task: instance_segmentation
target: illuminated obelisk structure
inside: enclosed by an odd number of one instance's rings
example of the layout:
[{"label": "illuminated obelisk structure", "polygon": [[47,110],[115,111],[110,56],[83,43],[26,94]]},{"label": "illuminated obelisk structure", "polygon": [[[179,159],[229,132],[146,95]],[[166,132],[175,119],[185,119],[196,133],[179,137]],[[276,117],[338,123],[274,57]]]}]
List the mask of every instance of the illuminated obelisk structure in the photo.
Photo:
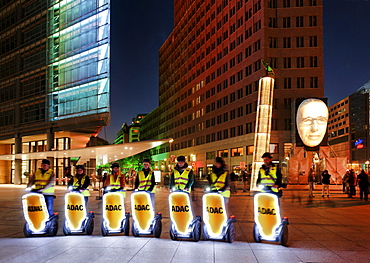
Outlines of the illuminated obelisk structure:
[{"label": "illuminated obelisk structure", "polygon": [[251,191],[257,190],[256,183],[258,176],[258,171],[262,164],[261,157],[265,152],[269,152],[270,138],[271,131],[272,113],[273,94],[274,88],[274,74],[272,69],[266,62],[262,60],[263,65],[266,68],[267,76],[261,78],[259,82],[258,99],[255,132],[254,143],[253,162],[252,166]]}]

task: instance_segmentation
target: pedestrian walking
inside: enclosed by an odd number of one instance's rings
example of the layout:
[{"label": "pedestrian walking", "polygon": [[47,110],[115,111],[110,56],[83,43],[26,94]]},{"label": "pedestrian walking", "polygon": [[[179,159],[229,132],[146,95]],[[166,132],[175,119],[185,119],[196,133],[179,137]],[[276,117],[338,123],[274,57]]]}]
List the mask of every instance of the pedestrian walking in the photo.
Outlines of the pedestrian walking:
[{"label": "pedestrian walking", "polygon": [[330,179],[331,175],[329,174],[327,170],[325,170],[322,174],[322,197],[324,197],[324,195],[327,195],[328,198],[330,194],[329,186],[330,184]]},{"label": "pedestrian walking", "polygon": [[230,177],[231,185],[230,192],[233,193],[237,193],[237,180],[238,176],[233,172],[231,174],[230,172]]},{"label": "pedestrian walking", "polygon": [[356,188],[355,190],[356,182],[356,176],[352,168],[349,173],[348,180],[347,178],[348,189],[349,187],[348,197],[351,198],[356,195]]},{"label": "pedestrian walking", "polygon": [[308,176],[309,193],[309,197],[314,197],[313,190],[314,192],[314,184],[316,180],[315,176],[315,172],[312,167],[309,171]]},{"label": "pedestrian walking", "polygon": [[242,176],[243,186],[243,192],[247,192],[249,182],[250,174],[248,171],[247,167],[246,166],[245,170],[242,171],[242,175],[240,176]]},{"label": "pedestrian walking", "polygon": [[358,174],[357,181],[358,186],[359,184],[360,194],[360,200],[363,200],[368,201],[368,190],[369,184],[368,179],[368,175],[363,169],[359,175]]},{"label": "pedestrian walking", "polygon": [[348,170],[346,170],[346,172],[344,176],[342,178],[342,189],[343,193],[347,193],[347,195],[349,191],[348,188],[348,180],[350,171]]}]

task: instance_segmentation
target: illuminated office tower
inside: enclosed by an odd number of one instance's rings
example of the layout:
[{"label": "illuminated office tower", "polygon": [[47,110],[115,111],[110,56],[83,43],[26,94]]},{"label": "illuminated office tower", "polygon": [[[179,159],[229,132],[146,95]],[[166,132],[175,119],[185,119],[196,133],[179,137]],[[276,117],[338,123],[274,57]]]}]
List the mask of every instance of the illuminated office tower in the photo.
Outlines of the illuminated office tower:
[{"label": "illuminated office tower", "polygon": [[[6,0],[0,2],[0,124],[0,154],[39,152],[50,150],[61,150],[84,147],[90,138],[98,133],[102,127],[109,124],[110,115],[109,100],[110,0]],[[13,182],[13,176],[18,180],[21,173],[34,171],[38,165],[37,161],[25,160],[3,161],[0,166],[0,183]],[[70,160],[54,160],[54,168],[58,176],[63,174],[63,168],[70,166]]]},{"label": "illuminated office tower", "polygon": [[95,114],[106,113],[109,109],[109,14],[108,1],[84,0],[85,1],[65,0],[51,2],[47,15],[47,40],[46,44],[47,50],[47,107],[48,105],[47,115],[48,121],[54,121]]},{"label": "illuminated office tower", "polygon": [[294,103],[296,98],[306,98],[314,96],[321,98],[324,96],[323,33],[323,9],[322,0],[179,0],[174,2],[174,29],[159,51],[159,106],[142,121],[141,139],[170,138],[175,139],[171,145],[152,150],[152,159],[161,167],[168,167],[169,155],[184,155],[199,177],[208,173],[216,156],[224,157],[231,171],[239,173],[241,168],[252,163],[259,79],[266,74],[261,64],[261,59],[269,62],[275,73],[275,85],[271,126],[270,151],[274,157],[274,161],[284,161],[294,142]]}]

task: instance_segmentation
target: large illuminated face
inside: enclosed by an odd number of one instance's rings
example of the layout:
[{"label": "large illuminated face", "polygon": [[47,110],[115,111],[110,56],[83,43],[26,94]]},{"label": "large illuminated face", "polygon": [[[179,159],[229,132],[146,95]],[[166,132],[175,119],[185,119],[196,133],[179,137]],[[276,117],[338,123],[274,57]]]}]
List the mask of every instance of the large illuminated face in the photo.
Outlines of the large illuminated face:
[{"label": "large illuminated face", "polygon": [[307,99],[302,102],[298,108],[296,121],[299,135],[303,142],[306,146],[313,147],[319,145],[324,137],[326,133],[328,117],[328,109],[325,103],[318,99]]}]

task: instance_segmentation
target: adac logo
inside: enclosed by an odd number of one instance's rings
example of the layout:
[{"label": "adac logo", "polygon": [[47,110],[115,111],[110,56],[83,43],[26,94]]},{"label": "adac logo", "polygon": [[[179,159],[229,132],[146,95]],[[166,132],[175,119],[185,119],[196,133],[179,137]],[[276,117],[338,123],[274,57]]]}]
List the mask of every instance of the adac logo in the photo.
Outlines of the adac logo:
[{"label": "adac logo", "polygon": [[150,211],[150,205],[148,204],[146,205],[135,205],[135,210],[140,211]]},{"label": "adac logo", "polygon": [[262,214],[271,215],[276,215],[276,213],[275,209],[266,208],[262,207],[258,207],[258,213]]},{"label": "adac logo", "polygon": [[67,210],[76,211],[83,211],[83,205],[72,205],[68,204],[67,206]]},{"label": "adac logo", "polygon": [[108,211],[122,211],[122,205],[106,205],[106,208],[104,208]]},{"label": "adac logo", "polygon": [[189,212],[189,207],[188,205],[182,206],[174,206],[173,204],[172,208],[172,212]]},{"label": "adac logo", "polygon": [[221,207],[206,207],[207,212],[213,214],[223,214],[223,208]]},{"label": "adac logo", "polygon": [[34,212],[43,211],[42,206],[28,206],[28,212]]}]

